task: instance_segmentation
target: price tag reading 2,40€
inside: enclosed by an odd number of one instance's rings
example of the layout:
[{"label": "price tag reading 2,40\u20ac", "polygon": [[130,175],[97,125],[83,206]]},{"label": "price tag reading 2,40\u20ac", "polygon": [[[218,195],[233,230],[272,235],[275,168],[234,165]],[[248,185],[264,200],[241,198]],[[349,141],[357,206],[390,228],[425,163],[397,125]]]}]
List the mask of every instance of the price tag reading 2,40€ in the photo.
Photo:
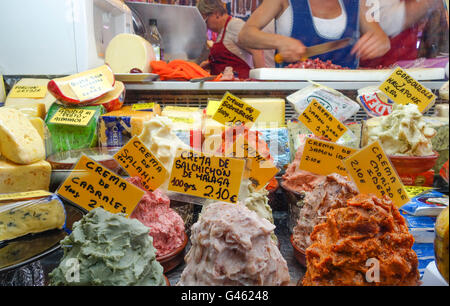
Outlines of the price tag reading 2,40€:
[{"label": "price tag reading 2,40\u20ac", "polygon": [[316,100],[312,100],[304,111],[299,117],[298,120],[302,122],[314,135],[324,137],[333,142],[335,142],[343,135],[347,132],[348,128],[341,123]]},{"label": "price tag reading 2,40\u20ac", "polygon": [[83,155],[72,171],[57,191],[58,194],[89,211],[95,208],[100,207],[112,213],[122,213],[129,216],[144,195],[145,191],[133,185],[85,155]]},{"label": "price tag reading 2,40\u20ac", "polygon": [[245,161],[226,157],[211,156],[190,150],[179,149],[175,158],[169,182],[168,190],[204,198],[231,203],[237,203]]},{"label": "price tag reading 2,40\u20ac", "polygon": [[328,175],[332,173],[337,173],[343,176],[347,176],[349,175],[346,169],[342,164],[342,160],[357,152],[357,150],[343,146],[341,146],[331,142],[308,138],[304,147],[303,153],[299,168],[303,170],[322,175]]},{"label": "price tag reading 2,40\u20ac", "polygon": [[138,176],[141,180],[143,187],[150,191],[153,191],[163,184],[168,177],[168,172],[162,164],[144,144],[140,140],[138,136],[135,136],[113,156],[131,177]]},{"label": "price tag reading 2,40\u20ac", "polygon": [[377,141],[347,158],[343,162],[358,188],[360,193],[370,194],[374,194],[380,197],[387,196],[391,199],[395,206],[400,207],[410,201],[409,198],[402,183],[390,161],[382,149],[378,141]]}]

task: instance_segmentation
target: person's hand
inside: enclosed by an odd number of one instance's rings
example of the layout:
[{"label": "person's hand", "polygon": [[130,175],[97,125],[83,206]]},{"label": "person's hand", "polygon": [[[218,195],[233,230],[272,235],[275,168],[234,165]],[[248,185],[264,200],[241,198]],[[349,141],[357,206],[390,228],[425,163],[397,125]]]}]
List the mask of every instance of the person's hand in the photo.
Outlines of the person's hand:
[{"label": "person's hand", "polygon": [[365,60],[377,58],[382,56],[386,54],[391,48],[390,41],[387,35],[382,31],[369,31],[362,36],[354,46],[351,52],[352,55],[356,54],[360,59]]},{"label": "person's hand", "polygon": [[302,42],[296,39],[290,37],[280,36],[277,46],[278,53],[281,57],[283,62],[296,62],[302,60],[306,52],[306,48]]},{"label": "person's hand", "polygon": [[202,68],[206,68],[205,67],[209,66],[210,62],[209,64],[209,60],[206,60],[202,62],[198,65]]}]

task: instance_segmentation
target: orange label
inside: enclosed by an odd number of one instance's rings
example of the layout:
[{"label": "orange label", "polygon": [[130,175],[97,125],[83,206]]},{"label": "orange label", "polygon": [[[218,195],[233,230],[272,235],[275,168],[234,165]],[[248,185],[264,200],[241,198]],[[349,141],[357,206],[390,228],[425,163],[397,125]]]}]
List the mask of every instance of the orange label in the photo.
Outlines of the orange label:
[{"label": "orange label", "polygon": [[349,156],[357,152],[357,150],[336,144],[331,142],[308,138],[306,141],[302,157],[299,168],[303,170],[322,175],[328,175],[333,173],[337,173],[343,176],[349,176],[349,175],[345,167],[343,166],[342,161]]},{"label": "orange label", "polygon": [[358,188],[360,193],[370,194],[374,194],[379,197],[388,196],[398,208],[410,201],[407,193],[400,179],[378,141],[377,141],[347,158],[343,162],[349,174],[350,174]]},{"label": "orange label", "polygon": [[113,156],[129,175],[133,177],[136,176],[140,178],[143,185],[148,191],[153,191],[163,184],[168,177],[168,172],[162,164],[153,154],[141,141],[138,136],[135,136]]},{"label": "orange label", "polygon": [[245,161],[226,157],[211,156],[190,150],[179,149],[174,161],[169,183],[168,190],[214,200],[232,203],[237,203],[244,166]]},{"label": "orange label", "polygon": [[101,207],[106,210],[112,213],[123,213],[128,217],[132,212],[143,196],[145,191],[135,186],[96,162],[85,155],[83,155],[67,178],[57,191],[59,195],[89,211],[97,207]]},{"label": "orange label", "polygon": [[244,102],[237,97],[228,92],[227,92],[222,99],[220,104],[218,108],[212,118],[222,124],[241,124],[254,123],[259,115],[260,115],[260,111],[254,108],[248,104]]},{"label": "orange label", "polygon": [[312,101],[305,110],[299,117],[298,120],[302,122],[314,135],[319,136],[325,137],[332,142],[336,142],[341,136],[345,134],[348,128],[339,121],[316,100],[312,100]]},{"label": "orange label", "polygon": [[436,97],[431,91],[414,79],[402,69],[399,67],[394,70],[394,72],[380,85],[379,89],[386,95],[396,103],[405,105],[408,104],[414,104],[418,106],[419,111],[423,112],[427,110],[430,104],[435,101]]},{"label": "orange label", "polygon": [[279,171],[279,170],[272,162],[261,155],[256,148],[256,144],[249,144],[247,140],[243,135],[240,135],[233,144],[233,145],[228,148],[225,148],[225,156],[232,156],[238,158],[245,158],[248,160],[246,164],[245,171],[245,178],[248,178],[252,183],[255,188],[255,190],[259,190],[265,186]]}]

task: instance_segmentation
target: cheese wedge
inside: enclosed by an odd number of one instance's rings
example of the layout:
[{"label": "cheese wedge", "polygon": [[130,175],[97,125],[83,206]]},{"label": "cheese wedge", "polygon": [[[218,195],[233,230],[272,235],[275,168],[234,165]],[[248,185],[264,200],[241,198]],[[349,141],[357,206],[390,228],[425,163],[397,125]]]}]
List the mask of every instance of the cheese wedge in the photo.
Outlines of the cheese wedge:
[{"label": "cheese wedge", "polygon": [[3,77],[4,76],[0,75],[0,103],[4,102],[6,98],[6,94],[4,82]]},{"label": "cheese wedge", "polygon": [[28,107],[43,103],[45,107],[46,112],[50,107],[56,100],[56,99],[48,90],[44,98],[17,98],[11,97],[12,90],[17,86],[43,86],[47,87],[50,80],[48,79],[23,78],[17,82],[12,89],[9,94],[5,101],[5,106],[11,106],[15,107],[22,106]]},{"label": "cheese wedge", "polygon": [[0,110],[0,151],[1,155],[13,162],[19,164],[30,164],[45,159],[45,148],[44,141],[30,121],[24,114],[17,110],[12,108],[2,107]]},{"label": "cheese wedge", "polygon": [[156,59],[152,46],[149,42],[140,36],[133,34],[123,33],[115,36],[108,44],[105,54],[105,63],[109,65],[115,74],[122,73],[130,73],[131,70],[135,68],[139,69],[143,73],[147,73],[151,72],[150,62]]},{"label": "cheese wedge", "polygon": [[0,157],[0,193],[7,193],[40,190],[49,190],[52,167],[48,162],[43,160],[27,165],[19,165],[6,160]]},{"label": "cheese wedge", "polygon": [[40,118],[44,120],[45,120],[46,112],[47,112],[46,105],[43,103],[27,104],[16,104],[12,103],[7,106],[7,107],[16,109],[20,111],[28,117],[31,118]]},{"label": "cheese wedge", "polygon": [[16,238],[29,234],[38,233],[53,229],[58,229],[63,228],[66,219],[66,215],[63,203],[56,195],[51,195],[51,196],[43,198],[19,201],[18,202],[0,203],[0,241],[10,240]]}]

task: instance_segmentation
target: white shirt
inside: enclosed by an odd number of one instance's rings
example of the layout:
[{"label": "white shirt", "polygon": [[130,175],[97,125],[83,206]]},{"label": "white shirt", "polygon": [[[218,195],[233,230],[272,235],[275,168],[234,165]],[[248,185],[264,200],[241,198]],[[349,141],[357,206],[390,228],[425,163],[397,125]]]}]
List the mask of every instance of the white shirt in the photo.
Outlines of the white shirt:
[{"label": "white shirt", "polygon": [[[338,1],[341,7],[342,13],[341,15],[335,18],[331,19],[324,19],[313,16],[313,20],[314,26],[318,34],[323,37],[327,39],[339,39],[342,35],[345,30],[347,23],[347,16],[345,8],[341,0]],[[279,34],[290,37],[292,32],[293,22],[294,18],[292,6],[289,0],[289,6],[275,22],[276,24],[276,32]]]},{"label": "white shirt", "polygon": [[406,17],[406,6],[405,1],[399,0],[378,0],[380,4],[380,8],[379,17],[380,18],[379,23],[384,32],[390,37],[393,37],[397,35],[402,32]]},{"label": "white shirt", "polygon": [[[224,46],[231,52],[243,60],[248,64],[250,68],[253,68],[253,59],[251,54],[245,50],[239,47],[237,43],[238,41],[238,36],[241,30],[245,23],[242,19],[232,17],[232,18],[228,23],[225,36],[223,40]],[[223,30],[219,33],[216,41],[219,42],[221,39],[223,34]]]}]

